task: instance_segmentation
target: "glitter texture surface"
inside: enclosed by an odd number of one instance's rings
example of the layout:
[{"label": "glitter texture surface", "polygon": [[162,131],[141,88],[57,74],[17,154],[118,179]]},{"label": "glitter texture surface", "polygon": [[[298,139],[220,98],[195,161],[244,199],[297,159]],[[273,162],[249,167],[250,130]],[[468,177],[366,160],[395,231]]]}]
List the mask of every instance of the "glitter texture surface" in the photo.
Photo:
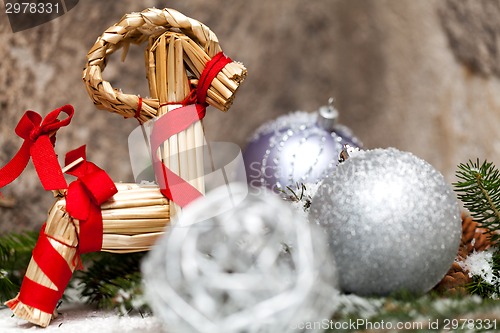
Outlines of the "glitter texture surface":
[{"label": "glitter texture surface", "polygon": [[296,183],[315,183],[334,170],[338,162],[338,158],[344,144],[348,144],[352,146],[360,146],[361,142],[353,136],[350,129],[337,123],[330,132],[318,125],[318,113],[309,113],[298,111],[284,115],[262,125],[255,133],[245,149],[243,154],[245,162],[248,182],[253,187],[264,186],[274,190],[279,190]]},{"label": "glitter texture surface", "polygon": [[393,292],[405,290],[416,293],[428,292],[445,274],[453,262],[458,249],[461,232],[461,221],[458,203],[452,190],[441,174],[425,161],[409,153],[390,148],[360,152],[340,165],[332,175],[323,181],[312,201],[310,220],[323,226],[329,238],[331,250],[336,258],[341,289],[346,292],[350,292],[362,295],[387,295]]},{"label": "glitter texture surface", "polygon": [[[308,223],[305,217],[296,214],[292,207],[264,188],[257,194],[250,194],[234,208],[226,209],[231,205],[227,197],[227,189],[215,189],[205,197],[186,207],[177,221],[149,254],[143,265],[146,293],[155,314],[164,320],[169,332],[235,333],[296,332],[295,328],[306,322],[319,321],[332,315],[338,302],[337,280],[334,260],[328,250],[326,237],[318,226]],[[246,194],[246,185],[232,186],[233,195]],[[215,208],[225,213],[204,220],[207,211]]]}]

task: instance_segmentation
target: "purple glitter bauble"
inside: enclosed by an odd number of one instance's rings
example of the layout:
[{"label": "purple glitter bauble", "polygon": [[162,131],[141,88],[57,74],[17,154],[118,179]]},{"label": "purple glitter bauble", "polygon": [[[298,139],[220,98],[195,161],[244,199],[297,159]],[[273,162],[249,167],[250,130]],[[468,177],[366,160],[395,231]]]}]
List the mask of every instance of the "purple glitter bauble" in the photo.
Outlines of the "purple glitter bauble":
[{"label": "purple glitter bauble", "polygon": [[[320,113],[293,112],[266,123],[256,130],[243,153],[248,181],[249,185],[253,187],[265,186],[276,191],[298,183],[315,183],[322,179],[336,168],[341,150],[345,144],[355,147],[360,147],[361,143],[352,133],[349,128],[335,123],[336,115],[326,120],[320,109]],[[330,107],[330,111],[337,111]]]}]

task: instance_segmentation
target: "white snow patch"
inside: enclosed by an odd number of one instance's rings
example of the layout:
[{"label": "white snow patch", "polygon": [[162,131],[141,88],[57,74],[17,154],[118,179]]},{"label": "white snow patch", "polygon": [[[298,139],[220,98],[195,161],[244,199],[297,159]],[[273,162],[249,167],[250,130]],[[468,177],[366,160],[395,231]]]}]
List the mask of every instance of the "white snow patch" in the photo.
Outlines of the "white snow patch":
[{"label": "white snow patch", "polygon": [[60,315],[52,321],[50,325],[45,329],[32,324],[24,320],[12,316],[12,311],[7,308],[0,308],[0,332],[5,333],[19,333],[36,331],[42,333],[72,333],[76,332],[99,333],[103,332],[110,333],[131,333],[135,332],[148,333],[163,333],[166,331],[161,322],[157,317],[137,314],[126,316],[122,316],[113,311],[96,310],[83,304],[71,304],[60,308],[59,311]]},{"label": "white snow patch", "polygon": [[489,249],[485,251],[475,252],[469,255],[463,262],[459,262],[459,265],[466,271],[467,271],[470,277],[475,276],[479,276],[489,284],[495,284],[497,281],[493,274],[492,260],[493,250]]}]

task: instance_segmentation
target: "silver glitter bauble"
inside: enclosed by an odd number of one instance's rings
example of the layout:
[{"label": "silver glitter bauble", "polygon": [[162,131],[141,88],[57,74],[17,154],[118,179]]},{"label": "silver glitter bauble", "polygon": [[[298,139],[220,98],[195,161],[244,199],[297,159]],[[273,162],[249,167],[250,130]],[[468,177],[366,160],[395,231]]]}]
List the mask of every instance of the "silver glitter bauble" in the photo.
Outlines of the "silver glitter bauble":
[{"label": "silver glitter bauble", "polygon": [[288,186],[297,183],[315,183],[334,170],[338,162],[339,154],[344,144],[348,144],[352,146],[360,146],[361,142],[353,136],[350,129],[336,122],[338,113],[332,106],[325,106],[313,113],[309,113],[298,111],[277,118],[259,127],[249,141],[243,153],[246,169],[248,183],[253,187],[265,186],[274,190],[284,189]]},{"label": "silver glitter bauble", "polygon": [[324,227],[329,238],[331,250],[336,259],[341,288],[344,292],[350,292],[362,295],[387,295],[393,292],[406,290],[415,293],[426,293],[442,279],[452,264],[457,252],[461,235],[461,221],[458,203],[452,190],[439,172],[426,162],[409,153],[390,148],[359,152],[338,166],[335,172],[323,181],[313,199],[309,219]]},{"label": "silver glitter bauble", "polygon": [[[247,333],[306,332],[302,329],[305,323],[318,322],[331,316],[338,301],[337,281],[334,261],[329,252],[325,235],[318,226],[308,223],[305,217],[297,217],[293,209],[275,195],[264,189],[258,194],[248,194],[246,185],[231,186],[232,197],[243,198],[233,207],[226,188],[217,189],[183,209],[179,218],[146,258],[142,268],[144,274],[146,294],[154,312],[166,323],[168,332]],[[206,219],[207,212],[215,211],[222,213]],[[317,328],[308,332],[321,331]]]}]

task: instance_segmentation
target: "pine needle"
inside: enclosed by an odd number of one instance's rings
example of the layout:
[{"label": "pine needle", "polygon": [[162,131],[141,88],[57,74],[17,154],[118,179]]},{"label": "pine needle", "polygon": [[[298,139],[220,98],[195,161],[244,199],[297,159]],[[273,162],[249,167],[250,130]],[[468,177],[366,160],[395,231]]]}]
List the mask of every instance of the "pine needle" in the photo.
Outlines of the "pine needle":
[{"label": "pine needle", "polygon": [[490,162],[484,161],[481,165],[477,158],[476,162],[469,161],[468,163],[459,165],[456,174],[459,181],[453,184],[460,200],[469,211],[474,219],[481,227],[486,229],[492,242],[496,243],[500,237],[500,171]]}]

